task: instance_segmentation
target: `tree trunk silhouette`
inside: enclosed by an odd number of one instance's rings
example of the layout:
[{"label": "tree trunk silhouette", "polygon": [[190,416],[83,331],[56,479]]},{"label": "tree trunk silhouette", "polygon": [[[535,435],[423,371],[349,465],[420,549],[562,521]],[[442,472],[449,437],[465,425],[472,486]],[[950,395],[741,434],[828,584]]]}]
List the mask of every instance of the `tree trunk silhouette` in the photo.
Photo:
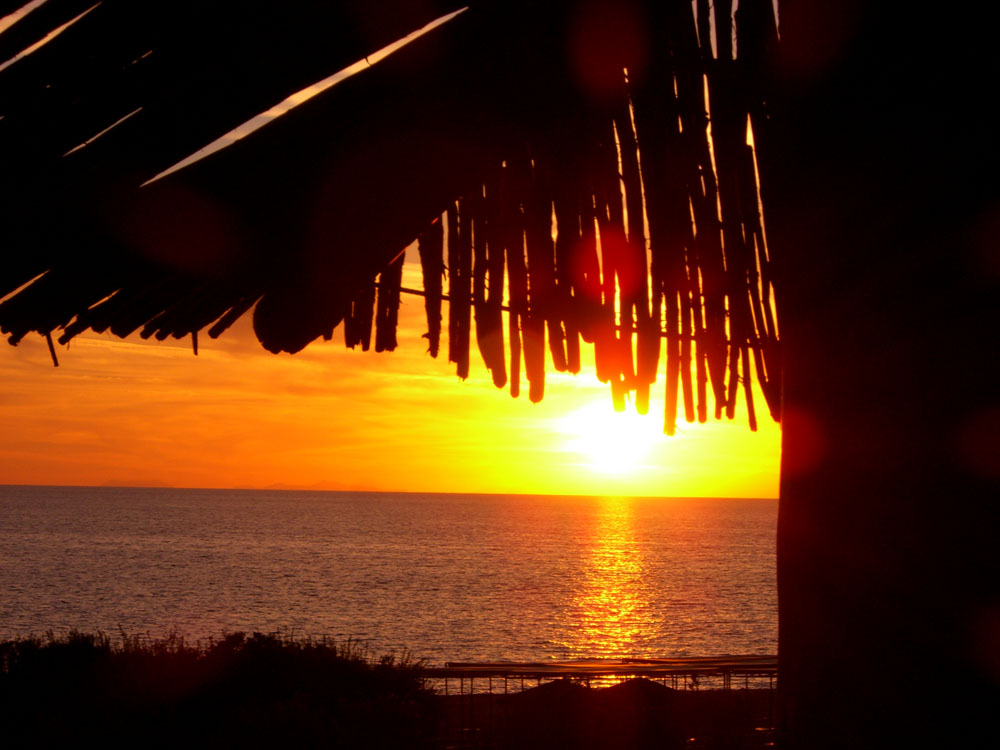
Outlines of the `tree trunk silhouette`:
[{"label": "tree trunk silhouette", "polygon": [[924,15],[913,8],[822,2],[782,7],[781,111],[774,113],[781,156],[772,166],[774,192],[764,197],[776,220],[767,227],[782,262],[783,339],[786,347],[781,492],[778,539],[781,725],[784,748],[941,747],[996,746],[996,709],[1000,704],[1000,583],[996,554],[998,453],[997,364],[992,327],[998,316],[996,124],[980,88],[996,61],[987,59],[990,45],[960,16]]}]

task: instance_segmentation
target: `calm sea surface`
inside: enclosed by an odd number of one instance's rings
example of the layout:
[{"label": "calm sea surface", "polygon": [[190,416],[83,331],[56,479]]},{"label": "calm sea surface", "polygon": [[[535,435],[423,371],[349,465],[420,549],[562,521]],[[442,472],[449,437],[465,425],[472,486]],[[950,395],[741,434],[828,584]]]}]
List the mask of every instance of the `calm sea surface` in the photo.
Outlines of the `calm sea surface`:
[{"label": "calm sea surface", "polygon": [[404,650],[431,661],[693,655],[776,653],[775,500],[609,498],[0,486],[0,638],[71,629],[161,636],[173,629],[195,640],[237,630],[362,639],[377,653]]}]

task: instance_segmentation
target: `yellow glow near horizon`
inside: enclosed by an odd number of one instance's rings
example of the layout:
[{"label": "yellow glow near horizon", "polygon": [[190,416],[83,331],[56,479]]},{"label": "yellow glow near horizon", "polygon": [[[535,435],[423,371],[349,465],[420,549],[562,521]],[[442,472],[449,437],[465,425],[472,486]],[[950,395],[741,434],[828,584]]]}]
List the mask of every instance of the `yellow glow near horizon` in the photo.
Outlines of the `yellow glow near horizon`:
[{"label": "yellow glow near horizon", "polygon": [[[345,350],[339,328],[332,342],[317,342],[295,356],[267,354],[253,336],[248,316],[217,341],[202,337],[196,358],[189,340],[156,342],[89,333],[76,338],[53,369],[44,339],[34,336],[0,354],[0,483],[53,484],[166,484],[179,487],[292,487],[313,489],[599,495],[777,497],[780,434],[777,425],[762,417],[760,433],[749,433],[741,407],[734,422],[679,423],[676,437],[663,436],[663,380],[653,386],[649,415],[614,412],[608,386],[597,382],[589,350],[581,374],[547,373],[545,399],[537,405],[495,389],[473,346],[471,376],[461,382],[443,353],[436,361],[427,355],[423,299],[404,295],[400,312],[399,347],[392,355]],[[416,253],[404,267],[404,286],[420,285]]]},{"label": "yellow glow near horizon", "polygon": [[654,444],[663,437],[662,428],[658,426],[657,420],[646,415],[640,415],[630,408],[621,413],[610,409],[606,396],[569,413],[558,421],[558,429],[568,436],[564,449],[579,453],[589,464],[589,468],[603,474],[621,475],[641,471],[647,463]]}]

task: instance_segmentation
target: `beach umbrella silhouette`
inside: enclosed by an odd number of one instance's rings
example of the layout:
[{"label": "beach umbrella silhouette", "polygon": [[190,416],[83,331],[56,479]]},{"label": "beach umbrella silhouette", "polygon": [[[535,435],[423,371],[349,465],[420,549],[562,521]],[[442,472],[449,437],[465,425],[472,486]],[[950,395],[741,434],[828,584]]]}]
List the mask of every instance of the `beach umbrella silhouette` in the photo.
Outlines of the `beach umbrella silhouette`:
[{"label": "beach umbrella silhouette", "polygon": [[[443,298],[448,297],[448,357],[465,376],[473,336],[496,384],[542,398],[545,367],[578,370],[580,342],[595,346],[598,377],[609,383],[617,407],[631,392],[641,410],[659,370],[666,370],[665,430],[672,433],[679,404],[687,420],[732,415],[741,389],[754,427],[751,379],[758,379],[771,414],[784,420],[779,556],[781,730],[788,747],[877,746],[894,737],[917,743],[984,728],[997,695],[1000,646],[996,564],[989,553],[996,517],[996,369],[989,332],[996,317],[996,150],[980,84],[995,67],[983,29],[955,15],[827,2],[780,7],[780,37],[772,2],[400,2],[149,2],[49,0],[0,7],[0,136],[3,226],[0,328],[13,344],[34,331],[56,345],[87,329],[148,336],[216,336],[251,309],[258,338],[269,351],[296,352],[342,324],[347,345],[393,349],[402,249],[418,241],[432,355],[439,349]],[[946,697],[922,687],[931,677],[952,686]]]}]

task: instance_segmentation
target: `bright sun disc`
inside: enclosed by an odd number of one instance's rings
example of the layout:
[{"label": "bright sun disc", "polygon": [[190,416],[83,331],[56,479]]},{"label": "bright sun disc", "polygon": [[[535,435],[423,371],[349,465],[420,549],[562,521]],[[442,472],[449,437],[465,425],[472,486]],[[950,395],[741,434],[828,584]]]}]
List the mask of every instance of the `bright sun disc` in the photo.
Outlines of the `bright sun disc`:
[{"label": "bright sun disc", "polygon": [[567,437],[565,448],[579,454],[585,466],[604,474],[622,474],[634,472],[644,466],[648,455],[655,444],[663,439],[661,425],[654,416],[640,415],[633,411],[615,412],[607,401],[601,400],[570,413],[560,421],[560,429]]}]

